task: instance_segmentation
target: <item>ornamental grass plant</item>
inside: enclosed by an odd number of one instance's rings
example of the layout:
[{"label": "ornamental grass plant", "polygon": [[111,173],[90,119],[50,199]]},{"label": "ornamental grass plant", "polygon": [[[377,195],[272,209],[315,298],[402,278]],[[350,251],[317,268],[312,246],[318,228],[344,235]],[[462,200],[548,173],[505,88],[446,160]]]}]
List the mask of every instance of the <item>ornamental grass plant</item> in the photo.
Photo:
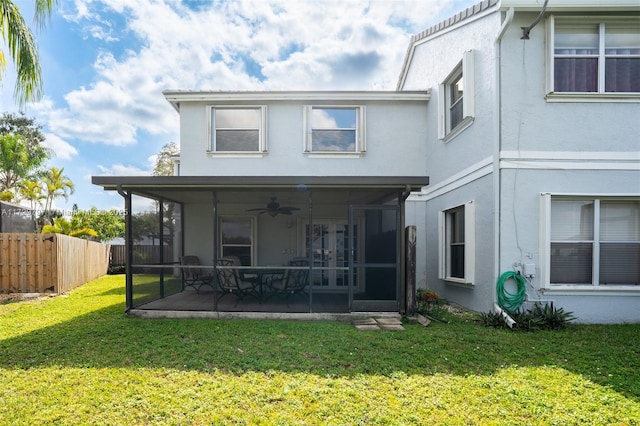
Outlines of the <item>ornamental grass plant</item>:
[{"label": "ornamental grass plant", "polygon": [[349,323],[239,320],[175,319],[148,320],[124,316],[124,276],[107,276],[59,297],[0,304],[0,425],[120,425],[289,424],[487,425],[553,424],[572,425],[640,425],[640,325],[575,325],[562,330],[521,333],[480,326],[471,315],[451,315],[446,323],[433,322],[429,327],[405,323],[405,332],[359,332]]}]

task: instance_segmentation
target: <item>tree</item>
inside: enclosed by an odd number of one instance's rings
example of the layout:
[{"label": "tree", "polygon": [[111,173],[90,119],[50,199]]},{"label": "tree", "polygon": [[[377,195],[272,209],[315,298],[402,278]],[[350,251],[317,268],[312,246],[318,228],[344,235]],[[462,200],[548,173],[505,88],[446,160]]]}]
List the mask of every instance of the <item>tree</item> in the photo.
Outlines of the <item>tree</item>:
[{"label": "tree", "polygon": [[153,176],[170,176],[174,175],[174,161],[173,157],[177,156],[180,152],[178,146],[173,142],[169,142],[162,147],[162,149],[156,158],[156,162],[153,171]]},{"label": "tree", "polygon": [[9,113],[4,113],[0,118],[0,192],[9,192],[13,194],[13,198],[19,198],[20,194],[18,190],[23,180],[36,180],[39,171],[51,154],[50,150],[41,144],[46,140],[40,125],[36,124],[34,119],[27,117],[22,114],[16,115]]},{"label": "tree", "polygon": [[62,197],[67,199],[69,195],[73,193],[74,189],[74,184],[69,178],[63,175],[64,168],[60,168],[52,167],[52,168],[43,173],[43,179],[46,199],[45,200],[45,210],[51,210],[54,199]]},{"label": "tree", "polygon": [[71,223],[73,229],[82,229],[86,228],[93,229],[98,234],[94,237],[100,241],[106,242],[118,237],[123,237],[125,229],[124,217],[115,210],[106,211],[97,209],[95,206],[88,210],[75,210],[72,216]]},{"label": "tree", "polygon": [[[24,19],[17,5],[12,0],[0,0],[0,25],[4,46],[7,50],[16,68],[17,78],[14,97],[21,107],[28,101],[41,99],[42,93],[42,79],[37,46],[34,36]],[[57,0],[35,0],[35,23],[40,29],[44,28],[46,22]],[[7,58],[4,50],[0,50],[0,80],[7,65]]]},{"label": "tree", "polygon": [[28,117],[23,113],[13,114],[15,113],[4,113],[0,118],[0,135],[11,134],[18,134],[23,136],[26,141],[28,151],[33,151],[44,150],[48,154],[50,154],[49,150],[42,146],[46,138],[42,131],[42,126],[36,123],[34,118]]},{"label": "tree", "polygon": [[94,229],[88,228],[74,228],[72,222],[63,217],[59,217],[54,220],[52,225],[45,225],[42,229],[42,233],[55,233],[67,235],[74,237],[81,238],[98,238],[98,233]]},{"label": "tree", "polygon": [[[163,146],[156,159],[156,163],[153,172],[153,176],[170,176],[174,175],[174,169],[175,163],[174,158],[180,154],[179,148],[175,142],[169,142]],[[175,209],[176,205],[173,203],[162,203],[161,207],[163,210],[163,226],[166,230],[162,230],[165,244],[172,244],[175,231],[176,215]]]},{"label": "tree", "polygon": [[132,216],[132,236],[134,241],[140,242],[145,240],[145,238],[159,238],[158,213],[151,211],[146,211],[144,212],[137,213]]},{"label": "tree", "polygon": [[42,187],[40,181],[30,180],[24,180],[20,185],[19,190],[20,198],[30,201],[31,215],[32,219],[37,230],[36,213],[36,209],[46,197],[43,193]]},{"label": "tree", "polygon": [[30,150],[27,146],[26,140],[21,134],[10,134],[0,135],[0,191],[9,191],[15,194],[18,186],[21,180],[33,177],[48,157],[47,149],[35,150]]},{"label": "tree", "polygon": [[25,180],[21,182],[19,189],[19,194],[20,198],[29,201],[31,210],[35,210],[46,197],[43,193],[43,189],[40,182],[35,180]]}]

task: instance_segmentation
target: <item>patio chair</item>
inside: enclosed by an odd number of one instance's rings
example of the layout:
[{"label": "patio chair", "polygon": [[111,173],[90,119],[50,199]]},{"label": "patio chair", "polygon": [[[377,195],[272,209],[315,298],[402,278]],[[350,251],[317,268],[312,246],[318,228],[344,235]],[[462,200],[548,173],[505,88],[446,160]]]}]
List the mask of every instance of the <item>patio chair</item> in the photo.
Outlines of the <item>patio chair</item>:
[{"label": "patio chair", "polygon": [[223,297],[228,294],[233,294],[237,296],[235,307],[240,300],[241,300],[245,297],[251,295],[255,296],[255,281],[251,281],[242,279],[238,269],[233,268],[238,266],[237,260],[231,257],[226,257],[224,258],[219,258],[216,263],[216,266],[221,266],[224,268],[217,268],[216,270],[218,278],[219,288],[222,293],[217,300],[216,303]]},{"label": "patio chair", "polygon": [[205,285],[209,285],[212,289],[216,289],[213,281],[215,277],[212,272],[208,274],[200,268],[194,268],[193,266],[199,266],[200,262],[198,256],[188,255],[180,257],[180,264],[183,266],[192,266],[187,268],[181,268],[182,280],[182,291],[184,291],[186,287],[191,286],[199,293],[200,288]]},{"label": "patio chair", "polygon": [[[256,275],[250,272],[248,273],[240,269],[237,269],[237,274],[241,281],[245,281],[250,282],[255,286],[258,280]],[[224,259],[229,259],[233,261],[233,266],[243,266],[239,257],[235,256],[225,256]]]},{"label": "patio chair", "polygon": [[286,297],[287,305],[288,307],[290,298],[298,294],[302,294],[307,295],[305,289],[308,284],[309,272],[309,263],[307,258],[294,258],[289,261],[288,266],[295,267],[305,267],[305,269],[286,269],[283,275],[279,277],[275,277],[270,281],[270,286],[275,295],[281,295]]}]

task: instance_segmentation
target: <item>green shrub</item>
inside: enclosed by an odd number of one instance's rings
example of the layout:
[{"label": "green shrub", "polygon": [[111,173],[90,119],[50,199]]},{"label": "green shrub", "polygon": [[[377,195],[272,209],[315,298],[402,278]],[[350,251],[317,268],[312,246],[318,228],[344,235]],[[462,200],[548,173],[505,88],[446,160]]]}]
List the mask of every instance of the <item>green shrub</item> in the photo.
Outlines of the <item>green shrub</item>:
[{"label": "green shrub", "polygon": [[503,316],[498,312],[491,311],[486,313],[482,311],[479,315],[479,322],[483,325],[489,327],[499,328],[503,328],[508,327]]},{"label": "green shrub", "polygon": [[[514,329],[526,331],[549,330],[560,330],[566,328],[575,318],[572,312],[567,312],[562,308],[555,307],[552,303],[548,304],[536,303],[532,309],[524,310],[518,310],[508,315],[517,323]],[[501,313],[490,311],[489,313],[480,313],[480,323],[485,326],[499,328],[509,328],[509,326]]]},{"label": "green shrub", "polygon": [[534,315],[542,320],[546,329],[554,330],[563,329],[576,319],[572,312],[567,312],[561,307],[557,308],[552,305],[554,304],[546,304],[536,303],[532,311]]}]

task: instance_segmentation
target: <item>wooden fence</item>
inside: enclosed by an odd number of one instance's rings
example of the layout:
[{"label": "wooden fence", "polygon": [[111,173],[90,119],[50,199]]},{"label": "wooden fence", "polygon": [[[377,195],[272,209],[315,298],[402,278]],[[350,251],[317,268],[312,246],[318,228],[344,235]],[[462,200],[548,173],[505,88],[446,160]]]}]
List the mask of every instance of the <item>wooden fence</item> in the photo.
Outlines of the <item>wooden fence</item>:
[{"label": "wooden fence", "polygon": [[106,274],[109,260],[109,245],[71,237],[59,234],[0,233],[0,292],[42,293],[48,291],[56,293],[63,293]]},{"label": "wooden fence", "polygon": [[[140,264],[160,264],[160,250],[163,249],[163,257],[164,263],[169,263],[173,261],[173,247],[169,245],[160,246],[158,245],[133,245],[132,248],[133,265]],[[125,255],[126,246],[122,245],[111,245],[111,255],[110,266],[121,266],[126,264],[126,253]]]}]

